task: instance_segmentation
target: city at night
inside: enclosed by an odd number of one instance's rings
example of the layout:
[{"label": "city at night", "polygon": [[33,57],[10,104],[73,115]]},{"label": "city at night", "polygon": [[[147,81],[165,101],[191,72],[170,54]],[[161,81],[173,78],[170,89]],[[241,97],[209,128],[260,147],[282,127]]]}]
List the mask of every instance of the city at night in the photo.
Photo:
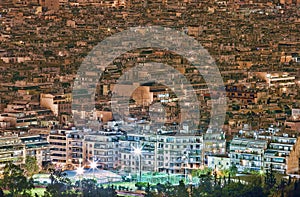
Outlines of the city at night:
[{"label": "city at night", "polygon": [[204,197],[300,197],[300,0],[0,0],[0,197]]}]

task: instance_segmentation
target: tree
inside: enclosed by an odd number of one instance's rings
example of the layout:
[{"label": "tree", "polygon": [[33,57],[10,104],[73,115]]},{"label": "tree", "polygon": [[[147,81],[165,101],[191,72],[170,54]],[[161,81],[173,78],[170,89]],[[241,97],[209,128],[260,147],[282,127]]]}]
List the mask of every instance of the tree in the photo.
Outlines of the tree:
[{"label": "tree", "polygon": [[236,166],[237,165],[233,165],[229,168],[230,174],[231,176],[235,176],[237,174],[238,170]]},{"label": "tree", "polygon": [[192,170],[191,175],[194,177],[200,177],[202,175],[210,175],[212,173],[212,169],[207,167],[204,167],[204,169],[200,169]]},{"label": "tree", "polygon": [[173,194],[172,196],[185,197],[189,197],[189,192],[188,192],[183,180],[181,180],[180,182],[179,180],[179,185],[174,187]]},{"label": "tree", "polygon": [[138,190],[142,190],[142,188],[146,188],[147,187],[147,183],[145,182],[138,182],[134,185],[136,186]]},{"label": "tree", "polygon": [[0,197],[4,197],[4,193],[2,188],[0,188]]},{"label": "tree", "polygon": [[45,196],[73,196],[73,194],[71,190],[71,182],[69,178],[67,178],[67,174],[63,172],[59,169],[60,170],[53,169],[49,169],[50,174],[49,178],[50,178],[51,183],[46,187]]},{"label": "tree", "polygon": [[145,197],[150,197],[154,195],[150,192],[150,185],[148,181],[147,187],[145,189],[146,194]]},{"label": "tree", "polygon": [[26,156],[26,160],[25,163],[24,168],[26,175],[26,176],[31,177],[35,174],[37,174],[39,171],[39,167],[37,163],[37,160],[35,156]]},{"label": "tree", "polygon": [[269,190],[270,189],[271,189],[275,186],[276,182],[276,178],[274,173],[272,163],[269,170],[268,168],[266,172],[265,183]]},{"label": "tree", "polygon": [[3,175],[3,179],[1,180],[1,184],[0,184],[2,188],[7,188],[9,191],[12,197],[22,196],[26,196],[30,195],[29,192],[30,190],[34,188],[33,181],[33,179],[32,178],[28,179],[27,178],[24,174],[24,170],[19,167],[11,162],[5,165]]},{"label": "tree", "polygon": [[97,183],[95,179],[84,179],[81,181],[81,185],[83,194],[84,197],[88,197],[97,196],[97,185],[96,185]]},{"label": "tree", "polygon": [[97,196],[100,197],[117,197],[117,192],[115,191],[115,187],[113,186],[111,186],[107,188],[98,188],[97,191]]},{"label": "tree", "polygon": [[195,188],[193,191],[193,192],[192,196],[194,197],[205,196],[213,190],[212,178],[211,175],[202,175],[201,174],[200,179],[199,187]]}]

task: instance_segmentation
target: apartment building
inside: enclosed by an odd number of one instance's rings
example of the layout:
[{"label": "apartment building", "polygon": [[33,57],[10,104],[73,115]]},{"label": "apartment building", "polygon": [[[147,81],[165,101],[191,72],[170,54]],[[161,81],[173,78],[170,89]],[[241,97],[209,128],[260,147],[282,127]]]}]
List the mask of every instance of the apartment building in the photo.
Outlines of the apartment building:
[{"label": "apartment building", "polygon": [[25,148],[20,139],[17,135],[12,135],[10,136],[1,136],[0,141],[0,167],[1,169],[4,168],[5,164],[9,162],[13,162],[16,164],[21,164],[25,162],[25,152],[24,150]]},{"label": "apartment building", "polygon": [[26,157],[27,156],[32,156],[36,157],[38,166],[41,168],[46,162],[50,162],[50,148],[49,144],[45,138],[40,135],[30,134],[26,134],[24,135],[20,135],[19,138],[22,144],[24,144],[24,149]]},{"label": "apartment building", "polygon": [[228,170],[231,166],[230,159],[231,158],[226,155],[208,155],[207,158],[207,167],[212,169],[223,170]]},{"label": "apartment building", "polygon": [[73,131],[67,134],[66,139],[66,158],[67,156],[66,162],[68,169],[73,169],[85,163],[83,160],[83,159],[85,156],[86,151],[85,150],[84,141],[84,137],[85,137],[82,131],[77,131],[73,130]]},{"label": "apartment building", "polygon": [[202,149],[203,145],[203,136],[178,135],[174,136],[161,136],[158,145],[158,170],[167,172],[172,173],[187,173],[182,170],[183,169],[190,171],[193,169],[198,169],[203,163],[204,158],[204,154]]},{"label": "apartment building", "polygon": [[268,148],[265,150],[264,155],[264,167],[265,169],[269,169],[272,165],[273,170],[283,174],[291,174],[298,173],[299,171],[299,161],[300,145],[299,140],[300,138],[298,137],[294,134],[283,133],[279,133],[275,135],[265,135],[263,134],[258,136],[259,139],[264,139],[269,141]]},{"label": "apartment building", "polygon": [[96,162],[98,167],[104,169],[115,169],[120,167],[119,162],[120,161],[119,146],[118,138],[122,135],[122,133],[115,131],[107,132],[109,131],[98,131],[100,132],[96,132],[86,135],[85,137],[84,146],[86,151],[85,152],[86,154],[84,158],[85,163],[88,165],[92,162]]},{"label": "apartment building", "polygon": [[54,114],[56,116],[63,114],[71,114],[71,94],[46,94],[42,93],[41,95],[40,93],[40,106],[51,110]]},{"label": "apartment building", "polygon": [[[138,148],[142,148],[141,161],[141,171],[146,172],[153,171],[171,173],[187,173],[193,169],[197,169],[206,163],[205,155],[214,154],[224,154],[226,149],[225,144],[225,139],[223,135],[216,133],[207,135],[204,141],[204,135],[192,135],[181,133],[177,133],[173,131],[164,131],[156,134],[148,133],[129,133],[125,134],[117,129],[112,130],[106,129],[102,131],[79,131],[74,129],[72,130],[63,130],[51,131],[48,138],[51,148],[51,158],[52,162],[63,168],[72,169],[77,168],[79,164],[88,167],[91,162],[96,162],[99,168],[108,169],[118,169],[125,172],[131,173],[135,173],[139,171],[139,156],[135,155],[134,149]],[[205,151],[203,147],[206,143]]]},{"label": "apartment building", "polygon": [[170,173],[184,173],[185,169],[189,171],[189,170],[196,169],[200,167],[202,163],[202,156],[203,136],[175,135],[171,133],[162,135],[140,134],[129,134],[119,139],[120,161],[123,170],[129,172],[137,172],[139,169],[139,159],[137,155],[134,155],[134,149],[141,147],[142,148],[141,161],[141,165],[142,171],[156,171]]},{"label": "apartment building", "polygon": [[46,139],[38,135],[26,133],[12,134],[13,133],[7,134],[3,133],[0,139],[0,170],[4,167],[7,162],[12,162],[16,164],[24,164],[26,160],[26,156],[32,156],[36,157],[38,166],[39,165],[40,169],[46,162],[50,161],[50,158],[49,151],[50,153],[49,144]]},{"label": "apartment building", "polygon": [[293,174],[299,172],[299,163],[300,147],[299,138],[296,134],[280,133],[263,133],[256,136],[256,138],[239,138],[237,137],[232,140],[230,146],[230,155],[231,165],[237,166],[238,170],[241,171],[247,170],[251,171],[266,170],[272,168],[279,173],[284,174]]},{"label": "apartment building", "polygon": [[96,162],[99,168],[108,169],[114,169],[118,167],[119,155],[119,147],[118,138],[122,133],[117,132],[99,131],[83,131],[74,129],[72,130],[61,130],[51,131],[48,139],[51,146],[51,160],[59,167],[67,169],[76,169],[79,165],[88,167],[92,162]]},{"label": "apartment building", "polygon": [[265,78],[270,88],[271,87],[275,87],[290,86],[295,85],[295,76],[291,76],[288,74],[284,73],[282,74],[278,73],[274,73],[270,74],[268,73]]},{"label": "apartment building", "polygon": [[232,100],[237,100],[241,102],[241,103],[245,105],[250,104],[257,103],[260,94],[259,94],[257,90],[252,89],[248,89],[248,88],[242,85],[227,85],[226,87],[226,91],[227,97],[231,99]]},{"label": "apartment building", "polygon": [[226,152],[226,146],[225,133],[222,131],[213,131],[212,129],[208,129],[206,133],[204,134],[203,139],[204,146],[203,148],[204,152],[208,155],[223,154],[227,153]]},{"label": "apartment building", "polygon": [[125,136],[120,137],[119,142],[119,154],[121,169],[122,171],[131,173],[135,173],[139,171],[139,156],[134,154],[134,149],[140,148],[142,147],[141,165],[142,171],[155,171],[157,170],[157,166],[155,158],[155,152],[154,154],[155,148],[156,138],[157,137],[148,135],[149,136],[145,136],[141,134],[128,134]]},{"label": "apartment building", "polygon": [[252,171],[256,171],[263,170],[264,166],[263,163],[263,159],[264,153],[267,148],[268,142],[265,140],[259,140],[251,138],[242,138],[236,137],[231,141],[230,146],[230,157],[231,165],[233,165],[237,167],[238,171],[242,172],[248,170]]},{"label": "apartment building", "polygon": [[50,155],[51,161],[59,167],[66,167],[67,161],[68,147],[67,140],[68,134],[72,133],[73,132],[77,132],[74,130],[52,130],[49,135],[48,137],[48,141],[50,145]]},{"label": "apartment building", "polygon": [[31,125],[38,125],[38,121],[36,116],[34,115],[29,114],[22,112],[8,112],[6,113],[2,113],[0,116],[0,120],[7,123],[8,124],[12,127],[20,128],[25,127],[27,127]]}]

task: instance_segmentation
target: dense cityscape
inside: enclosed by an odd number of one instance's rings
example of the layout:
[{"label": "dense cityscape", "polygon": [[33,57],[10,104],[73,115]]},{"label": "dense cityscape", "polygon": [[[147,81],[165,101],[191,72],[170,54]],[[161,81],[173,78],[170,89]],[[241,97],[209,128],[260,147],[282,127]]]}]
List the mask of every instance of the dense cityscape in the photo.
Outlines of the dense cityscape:
[{"label": "dense cityscape", "polygon": [[[0,190],[0,196],[146,196],[176,196],[185,197],[208,196],[300,196],[300,37],[300,0],[294,0],[128,0],[0,0]],[[201,57],[200,63],[193,61],[193,57]],[[183,51],[190,47],[194,50]]]}]

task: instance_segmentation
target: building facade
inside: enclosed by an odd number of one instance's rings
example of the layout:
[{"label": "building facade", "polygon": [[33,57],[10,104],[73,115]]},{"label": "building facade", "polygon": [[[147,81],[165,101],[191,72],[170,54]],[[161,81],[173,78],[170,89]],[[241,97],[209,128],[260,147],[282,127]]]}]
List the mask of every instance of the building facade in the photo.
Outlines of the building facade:
[{"label": "building facade", "polygon": [[265,133],[257,135],[256,139],[252,138],[235,138],[231,141],[230,146],[230,158],[231,164],[236,166],[240,172],[245,171],[257,171],[261,170],[265,171],[271,168],[279,173],[284,174],[294,174],[299,172],[299,164],[300,146],[299,139],[295,134],[280,133],[272,134],[268,133]]},{"label": "building facade", "polygon": [[41,169],[44,163],[50,161],[50,149],[49,144],[46,139],[38,135],[24,134],[20,135],[16,134],[5,135],[1,136],[0,141],[0,172],[8,162],[12,162],[17,165],[25,164],[27,156],[31,156],[36,157],[38,165]]},{"label": "building facade", "polygon": [[239,138],[237,137],[232,140],[230,144],[230,155],[231,165],[237,167],[238,171],[242,172],[245,171],[256,171],[263,170],[264,166],[263,163],[263,159],[264,153],[267,148],[268,142],[265,140],[258,140],[246,138]]}]

